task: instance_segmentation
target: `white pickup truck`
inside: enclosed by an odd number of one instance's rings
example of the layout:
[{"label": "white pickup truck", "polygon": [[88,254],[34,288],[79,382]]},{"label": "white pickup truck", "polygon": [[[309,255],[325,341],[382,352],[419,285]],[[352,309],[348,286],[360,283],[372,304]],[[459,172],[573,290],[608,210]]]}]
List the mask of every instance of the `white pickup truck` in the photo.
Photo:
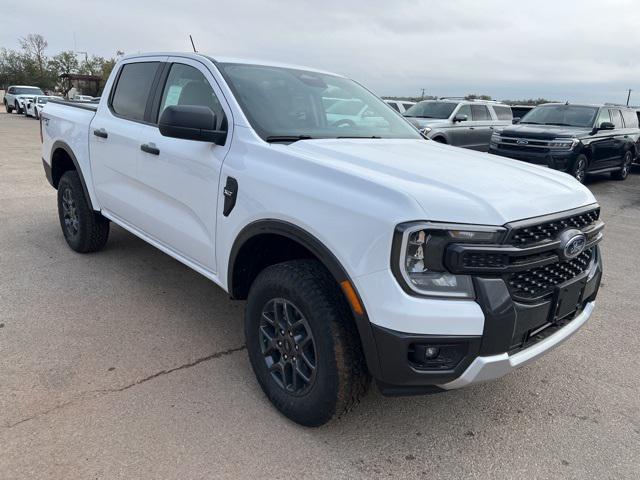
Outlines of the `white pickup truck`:
[{"label": "white pickup truck", "polygon": [[[49,101],[41,115],[43,165],[49,182],[58,192],[59,219],[67,244],[77,252],[95,252],[105,245],[112,221],[215,282],[235,299],[246,299],[245,328],[247,353],[260,385],[273,404],[292,420],[308,426],[321,425],[356,404],[374,378],[383,395],[404,395],[448,390],[499,377],[549,351],[579,329],[591,315],[603,270],[599,248],[603,228],[599,207],[589,190],[566,174],[509,159],[468,151],[426,140],[401,115],[357,83],[342,76],[306,68],[193,54],[164,53],[124,57],[113,70],[98,105]],[[329,117],[327,111],[337,98],[366,104],[380,118],[376,123]]]}]

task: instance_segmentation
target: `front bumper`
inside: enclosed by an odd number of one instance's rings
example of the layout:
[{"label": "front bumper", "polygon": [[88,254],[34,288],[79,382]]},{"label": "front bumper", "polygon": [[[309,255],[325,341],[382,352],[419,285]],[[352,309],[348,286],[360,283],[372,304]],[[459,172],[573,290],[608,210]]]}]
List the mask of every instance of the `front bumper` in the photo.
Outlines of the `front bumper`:
[{"label": "front bumper", "polygon": [[[597,255],[590,269],[585,272],[586,283],[583,290],[578,310],[571,316],[557,322],[553,321],[552,308],[556,305],[551,297],[531,303],[524,303],[513,300],[504,279],[493,277],[476,277],[474,281],[477,297],[475,303],[482,311],[484,320],[481,334],[460,332],[457,336],[450,333],[438,334],[416,334],[400,332],[371,323],[379,366],[373,374],[382,393],[386,395],[409,395],[460,388],[471,384],[498,378],[521,366],[534,360],[561,343],[577,331],[589,318],[593,310],[602,275],[602,260],[598,250]],[[438,365],[416,363],[415,350],[427,346],[449,348],[451,362]],[[449,300],[449,308],[454,311],[467,303]]]},{"label": "front bumper", "polygon": [[547,167],[553,169],[565,172],[569,172],[573,164],[579,153],[576,149],[572,150],[557,150],[559,151],[549,150],[542,151],[531,149],[505,149],[501,145],[491,144],[489,149],[489,153]]}]

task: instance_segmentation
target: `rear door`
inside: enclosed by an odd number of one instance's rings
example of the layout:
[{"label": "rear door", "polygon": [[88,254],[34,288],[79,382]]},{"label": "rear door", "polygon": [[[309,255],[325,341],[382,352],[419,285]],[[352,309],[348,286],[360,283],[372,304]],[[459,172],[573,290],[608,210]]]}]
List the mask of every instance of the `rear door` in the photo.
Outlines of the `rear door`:
[{"label": "rear door", "polygon": [[128,60],[121,65],[106,103],[101,105],[90,127],[89,138],[91,167],[96,195],[102,208],[107,214],[134,225],[138,217],[138,208],[137,163],[139,156],[139,137],[154,84],[157,79],[162,63],[167,57],[146,57]]},{"label": "rear door", "polygon": [[[233,123],[230,110],[213,76],[205,65],[196,60],[177,57],[170,57],[157,90],[150,123],[141,127],[137,148],[139,153],[139,167],[137,179],[138,197],[138,216],[136,225],[151,237],[207,271],[215,272],[215,231],[221,167],[231,144]],[[228,129],[226,144],[221,146],[208,142],[163,137],[156,124],[164,109],[171,105],[196,105],[209,107],[216,115],[218,129]],[[141,150],[142,145],[147,145],[146,151]]]},{"label": "rear door", "polygon": [[488,151],[492,129],[493,119],[487,106],[482,104],[471,104],[472,120],[470,127],[471,127],[470,142],[469,148],[481,151]]}]

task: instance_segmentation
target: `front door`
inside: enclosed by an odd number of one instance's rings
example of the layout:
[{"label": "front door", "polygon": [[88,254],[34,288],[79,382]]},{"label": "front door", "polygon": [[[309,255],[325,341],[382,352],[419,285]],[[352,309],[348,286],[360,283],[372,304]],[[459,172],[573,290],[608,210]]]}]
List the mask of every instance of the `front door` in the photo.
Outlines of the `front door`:
[{"label": "front door", "polygon": [[227,135],[227,141],[224,147],[208,142],[163,137],[159,132],[157,121],[166,107],[173,105],[196,105],[209,107],[216,115],[218,129],[230,129],[232,125],[229,107],[220,101],[223,97],[215,80],[205,66],[194,60],[179,58],[170,58],[164,76],[165,80],[159,86],[157,102],[151,124],[142,126],[140,133],[138,181],[140,215],[137,226],[154,239],[198,265],[211,272],[216,272],[215,251],[216,218],[221,166],[229,148],[231,132]]}]

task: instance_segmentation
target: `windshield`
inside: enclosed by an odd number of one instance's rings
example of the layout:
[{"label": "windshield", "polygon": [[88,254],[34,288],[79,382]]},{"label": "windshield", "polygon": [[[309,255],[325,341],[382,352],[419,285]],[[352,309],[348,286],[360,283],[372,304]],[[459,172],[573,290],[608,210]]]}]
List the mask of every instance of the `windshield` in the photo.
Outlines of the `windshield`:
[{"label": "windshield", "polygon": [[261,137],[268,141],[292,141],[299,138],[394,138],[421,139],[420,134],[385,103],[354,81],[333,75],[288,68],[234,63],[220,63],[218,66],[252,126]]},{"label": "windshield", "polygon": [[546,106],[538,106],[525,115],[519,123],[526,124],[558,125],[560,126],[587,127],[592,127],[594,122],[595,117],[598,111],[598,107],[567,105],[550,105]]},{"label": "windshield", "polygon": [[33,87],[16,87],[15,90],[15,94],[18,95],[24,95],[28,94],[35,95],[44,95],[43,91],[41,89]]},{"label": "windshield", "polygon": [[428,101],[424,101],[414,105],[404,112],[404,116],[409,117],[427,118],[444,119],[448,119],[458,103],[450,102]]}]

